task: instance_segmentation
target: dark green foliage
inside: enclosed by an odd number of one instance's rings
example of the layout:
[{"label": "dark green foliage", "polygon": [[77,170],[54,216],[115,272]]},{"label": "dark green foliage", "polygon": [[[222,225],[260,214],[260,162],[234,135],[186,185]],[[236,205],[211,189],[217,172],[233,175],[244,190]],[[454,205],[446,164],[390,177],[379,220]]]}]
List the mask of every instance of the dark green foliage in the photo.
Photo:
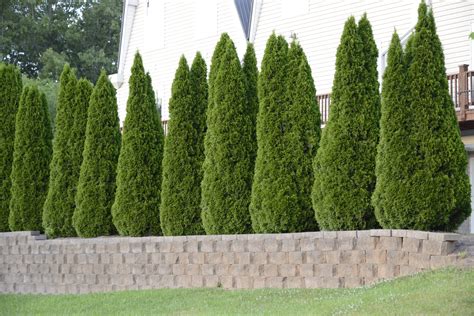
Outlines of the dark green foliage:
[{"label": "dark green foliage", "polygon": [[253,147],[252,152],[252,170],[254,170],[254,165],[256,157],[257,151],[256,124],[257,120],[257,116],[259,108],[258,95],[258,73],[257,62],[254,47],[252,43],[248,43],[246,51],[243,60],[242,68],[244,76],[245,87],[247,104],[247,108],[251,115],[252,125],[251,123],[252,133],[252,137],[250,141]]},{"label": "dark green foliage", "polygon": [[205,138],[205,146],[204,175],[202,183],[202,219],[204,228],[207,234],[225,234],[246,233],[251,231],[249,208],[253,169],[252,152],[252,111],[249,110],[246,98],[244,77],[233,41],[227,39],[225,54],[221,56],[219,69],[214,81],[210,83],[214,95],[208,108],[207,115],[208,127]]},{"label": "dark green foliage", "polygon": [[18,69],[11,65],[0,64],[0,232],[9,231],[8,219],[9,215],[9,207],[11,195],[11,177],[10,179],[13,158],[13,154],[15,133],[15,116],[17,112],[22,88],[22,83],[20,73]]},{"label": "dark green foliage", "polygon": [[377,57],[377,51],[373,39],[370,24],[364,14],[357,27],[354,17],[350,17],[346,23],[337,52],[336,63],[336,71],[333,86],[332,102],[329,120],[323,132],[320,146],[315,161],[315,181],[312,195],[316,218],[320,227],[326,230],[348,230],[373,228],[376,224],[374,211],[371,205],[371,198],[375,185],[375,161],[378,138],[378,127],[380,108],[376,67]]},{"label": "dark green foliage", "polygon": [[202,165],[204,157],[203,149],[205,130],[207,99],[207,92],[206,65],[199,52],[194,60],[190,73],[185,57],[181,57],[173,84],[169,110],[170,111],[169,132],[166,138],[163,165],[162,203],[160,213],[162,230],[165,235],[194,235],[203,234],[204,230],[201,221],[201,193],[200,186],[202,179]]},{"label": "dark green foliage", "polygon": [[423,1],[418,10],[419,15],[415,34],[409,41],[404,58],[395,35],[389,55],[389,66],[384,77],[383,94],[383,113],[381,125],[381,140],[377,163],[377,190],[373,200],[378,218],[383,227],[426,230],[455,230],[470,213],[470,185],[466,172],[467,158],[461,138],[452,101],[449,95],[442,46],[437,34],[432,12]]},{"label": "dark green foliage", "polygon": [[289,163],[288,172],[292,177],[294,191],[290,192],[290,196],[295,197],[295,208],[283,210],[282,216],[288,218],[288,225],[280,227],[280,231],[310,231],[318,228],[314,215],[311,198],[311,191],[314,180],[313,163],[319,144],[321,132],[321,117],[316,96],[316,92],[310,66],[301,46],[294,40],[289,49],[289,67],[287,87],[288,107],[286,118],[288,128],[285,132],[286,158]]},{"label": "dark green foliage", "polygon": [[402,46],[398,34],[394,32],[389,49],[387,67],[384,73],[382,91],[382,106],[380,126],[380,141],[378,147],[376,170],[377,182],[375,191],[372,198],[376,217],[382,227],[391,228],[399,228],[397,217],[402,214],[410,214],[413,206],[407,198],[410,194],[411,187],[406,180],[411,177],[411,169],[408,162],[411,158],[412,146],[410,142],[410,120],[412,116],[408,102],[407,69]]},{"label": "dark green foliage", "polygon": [[259,79],[259,95],[260,105],[257,126],[258,149],[250,210],[252,217],[252,227],[257,232],[292,232],[313,230],[317,228],[312,208],[310,195],[313,179],[312,162],[317,150],[320,131],[320,117],[311,70],[301,47],[295,40],[288,51],[288,43],[283,37],[272,34],[267,43]]},{"label": "dark green foliage", "polygon": [[164,136],[159,113],[157,111],[155,99],[150,76],[144,70],[141,57],[137,52],[131,72],[129,96],[127,104],[127,114],[124,124],[123,141],[117,168],[117,188],[115,202],[112,208],[113,222],[118,231],[121,235],[134,236],[157,235],[161,233],[159,208],[162,177],[162,164]]},{"label": "dark green foliage", "polygon": [[208,99],[208,109],[212,108],[214,104],[214,94],[215,86],[214,82],[218,72],[219,71],[220,61],[226,50],[227,44],[228,42],[232,42],[228,34],[227,33],[223,33],[220,38],[220,39],[216,45],[212,58],[210,67],[209,76]]},{"label": "dark green foliage", "polygon": [[71,71],[70,66],[66,64],[61,75],[56,118],[56,127],[53,145],[53,156],[51,160],[48,194],[44,205],[43,216],[43,226],[47,235],[53,237],[58,237],[75,236],[76,232],[72,224],[72,216],[75,206],[75,188],[79,174],[79,169],[76,170],[72,168],[72,133],[74,121],[74,112],[76,107],[77,81],[75,74]]},{"label": "dark green foliage", "polygon": [[40,93],[36,86],[24,87],[16,117],[14,151],[11,178],[12,183],[9,220],[9,226],[12,231],[24,231],[33,230],[42,231],[42,209],[47,193],[49,174],[49,167],[52,151],[52,135],[47,103],[45,95]]},{"label": "dark green foliage", "polygon": [[78,235],[82,237],[92,237],[111,234],[115,231],[112,223],[111,208],[114,201],[115,189],[116,167],[120,149],[121,138],[118,119],[115,89],[108,79],[106,74],[103,70],[91,95],[88,111],[83,156],[77,188],[76,207],[73,217],[73,224]]},{"label": "dark green foliage", "polygon": [[75,1],[41,0],[37,1],[13,0],[1,0],[0,6],[0,59],[21,68],[21,72],[31,78],[36,78],[39,74],[42,78],[57,80],[64,64],[68,62],[77,70],[79,75],[95,82],[102,67],[110,73],[117,72],[117,54],[119,50],[120,29],[123,0]]}]

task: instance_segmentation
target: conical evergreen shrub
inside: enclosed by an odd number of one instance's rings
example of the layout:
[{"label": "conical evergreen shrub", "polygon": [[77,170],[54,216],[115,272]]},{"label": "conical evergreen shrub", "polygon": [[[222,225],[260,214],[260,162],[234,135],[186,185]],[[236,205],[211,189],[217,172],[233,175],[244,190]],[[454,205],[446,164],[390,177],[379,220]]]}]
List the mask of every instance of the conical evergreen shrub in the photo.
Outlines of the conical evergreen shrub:
[{"label": "conical evergreen shrub", "polygon": [[376,175],[377,179],[376,188],[372,197],[376,218],[382,227],[397,228],[396,221],[392,221],[390,213],[399,212],[410,212],[411,207],[408,203],[400,204],[400,200],[409,195],[410,186],[405,185],[405,180],[410,177],[410,167],[405,161],[411,157],[412,146],[409,141],[410,140],[409,121],[411,117],[410,108],[407,102],[407,71],[403,49],[398,35],[395,31],[392,38],[388,53],[387,66],[383,75],[381,119],[380,124],[380,137],[376,162]]},{"label": "conical evergreen shrub", "polygon": [[252,125],[251,123],[252,132],[251,145],[253,145],[251,163],[252,161],[252,170],[254,170],[255,163],[257,152],[257,148],[256,125],[259,106],[258,95],[258,74],[257,61],[255,53],[254,46],[252,43],[248,43],[246,51],[243,59],[242,68],[244,76],[245,87],[247,104],[247,108],[251,115]]},{"label": "conical evergreen shrub", "polygon": [[15,117],[18,109],[22,88],[22,84],[20,71],[12,65],[0,64],[0,232],[10,231],[8,221],[10,211],[9,207],[11,195],[11,178],[10,178],[13,159],[13,155],[15,132]]},{"label": "conical evergreen shrub", "polygon": [[12,182],[9,221],[9,226],[12,231],[42,231],[42,209],[47,193],[49,177],[49,167],[52,151],[52,134],[46,96],[40,92],[36,86],[24,87],[16,117],[14,152],[11,178]]},{"label": "conical evergreen shrub", "polygon": [[114,224],[120,234],[128,236],[136,236],[157,235],[161,234],[160,219],[160,200],[162,176],[162,164],[164,135],[159,114],[156,105],[154,92],[149,75],[145,73],[141,56],[137,52],[131,71],[129,97],[127,103],[127,114],[124,124],[122,144],[117,170],[117,188],[115,201],[112,210]]},{"label": "conical evergreen shrub", "polygon": [[319,144],[321,132],[321,117],[317,100],[315,87],[310,66],[304,53],[298,42],[294,40],[291,44],[289,51],[289,67],[287,87],[288,109],[286,117],[288,129],[285,133],[286,152],[289,163],[288,173],[292,176],[295,191],[290,192],[290,196],[296,197],[296,208],[286,210],[284,216],[288,218],[288,224],[279,231],[312,231],[318,228],[315,218],[311,198],[311,191],[314,180],[313,163]]},{"label": "conical evergreen shrub", "polygon": [[111,208],[114,201],[115,191],[116,167],[120,149],[121,136],[120,132],[115,89],[108,79],[106,73],[102,71],[91,96],[89,105],[82,164],[81,164],[79,180],[77,185],[76,206],[73,217],[73,224],[78,235],[82,237],[93,237],[112,234],[115,230],[112,223]]},{"label": "conical evergreen shrub", "polygon": [[75,207],[75,197],[74,193],[79,173],[79,169],[72,168],[72,152],[76,149],[72,147],[72,137],[73,127],[75,120],[74,113],[76,110],[77,80],[75,75],[67,63],[61,75],[59,92],[56,113],[56,123],[55,134],[53,144],[53,153],[50,168],[50,175],[47,198],[46,199],[43,212],[43,226],[47,235],[51,237],[68,236],[76,236],[75,230],[72,224],[72,218]]},{"label": "conical evergreen shrub", "polygon": [[345,24],[336,58],[336,71],[334,81],[330,117],[322,135],[321,143],[315,161],[315,179],[312,196],[316,217],[320,228],[327,230],[343,230],[366,229],[376,226],[374,211],[371,205],[371,198],[375,185],[375,165],[376,149],[378,141],[379,102],[376,63],[376,50],[369,23],[364,15],[357,27],[354,17],[350,17]]},{"label": "conical evergreen shrub", "polygon": [[[461,139],[453,104],[449,94],[445,72],[444,59],[441,43],[436,33],[434,18],[423,1],[419,8],[419,14],[414,36],[409,41],[403,67],[408,68],[403,87],[399,87],[401,76],[394,76],[394,70],[399,63],[400,48],[389,51],[390,71],[384,78],[384,98],[381,145],[379,151],[377,168],[378,184],[374,200],[379,220],[383,227],[428,230],[454,230],[470,213],[470,184],[466,173],[467,157]],[[396,178],[391,177],[391,168],[397,168]],[[398,111],[398,116],[387,118],[391,111]],[[395,119],[401,123],[390,122]]]},{"label": "conical evergreen shrub", "polygon": [[198,235],[204,233],[201,218],[201,193],[200,186],[202,179],[203,150],[207,102],[207,74],[206,65],[201,55],[197,53],[190,72],[185,57],[181,57],[172,88],[172,94],[169,104],[170,117],[169,124],[169,132],[165,141],[163,164],[162,202],[160,211],[161,225],[164,235]]},{"label": "conical evergreen shrub", "polygon": [[204,175],[202,183],[202,219],[204,228],[207,234],[225,234],[246,233],[251,231],[249,210],[252,176],[252,146],[249,145],[252,138],[252,115],[247,106],[244,77],[234,44],[230,39],[227,41],[225,54],[220,58],[219,70],[214,82],[214,96],[213,105],[207,109],[207,117],[208,127],[205,138],[205,146]]},{"label": "conical evergreen shrub", "polygon": [[259,98],[260,104],[257,125],[258,150],[252,194],[251,212],[253,229],[257,232],[291,232],[313,230],[317,228],[311,203],[310,193],[313,180],[312,161],[316,152],[319,138],[320,122],[319,111],[317,107],[315,90],[310,68],[301,46],[295,40],[288,51],[288,43],[283,37],[272,34],[267,43],[259,79]]}]

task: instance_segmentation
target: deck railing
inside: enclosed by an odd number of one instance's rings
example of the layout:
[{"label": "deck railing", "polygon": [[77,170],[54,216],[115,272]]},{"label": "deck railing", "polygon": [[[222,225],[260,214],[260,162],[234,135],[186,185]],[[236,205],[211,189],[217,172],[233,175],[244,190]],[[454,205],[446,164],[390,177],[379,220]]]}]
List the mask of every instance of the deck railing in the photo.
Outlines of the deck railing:
[{"label": "deck railing", "polygon": [[[470,121],[474,121],[474,71],[469,71],[468,65],[459,65],[459,72],[454,74],[448,74],[447,76],[449,92],[453,101],[459,122]],[[328,121],[331,101],[331,93],[326,94],[320,94],[316,96],[320,108],[321,118],[321,124],[324,125]],[[163,129],[166,136],[168,129],[168,120],[162,121]]]}]

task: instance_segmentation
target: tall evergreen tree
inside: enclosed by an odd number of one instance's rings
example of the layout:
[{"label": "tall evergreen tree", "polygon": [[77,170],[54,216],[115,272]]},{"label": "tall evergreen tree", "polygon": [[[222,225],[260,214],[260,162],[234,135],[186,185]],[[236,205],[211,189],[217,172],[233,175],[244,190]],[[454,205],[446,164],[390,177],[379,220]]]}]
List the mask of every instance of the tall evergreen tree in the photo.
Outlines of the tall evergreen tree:
[{"label": "tall evergreen tree", "polygon": [[225,53],[220,59],[219,70],[214,82],[214,104],[208,108],[207,116],[208,127],[205,138],[205,147],[204,174],[202,184],[202,218],[205,231],[209,234],[223,234],[246,233],[251,231],[249,208],[252,178],[252,148],[250,144],[252,137],[252,114],[248,109],[245,94],[245,84],[242,70],[233,41],[229,39],[226,45]]},{"label": "tall evergreen tree", "polygon": [[42,208],[46,197],[49,178],[49,167],[52,151],[52,134],[47,104],[45,95],[40,93],[36,86],[24,87],[16,117],[14,152],[11,179],[12,183],[9,220],[9,226],[12,231],[31,230],[42,231]]},{"label": "tall evergreen tree", "polygon": [[162,163],[164,135],[159,114],[156,107],[155,97],[150,76],[145,73],[141,56],[137,52],[131,72],[129,97],[127,104],[127,115],[124,123],[123,140],[117,170],[117,188],[115,202],[112,208],[113,222],[118,231],[121,235],[134,236],[157,235],[161,233],[160,222],[160,197],[162,177]]},{"label": "tall evergreen tree", "polygon": [[260,106],[257,127],[258,150],[252,194],[251,214],[253,227],[256,232],[291,232],[313,230],[317,228],[311,203],[310,193],[313,180],[312,163],[319,139],[320,120],[311,70],[301,47],[295,40],[288,51],[288,43],[283,37],[272,34],[268,41],[262,63],[262,69],[259,79],[259,94]]},{"label": "tall evergreen tree", "polygon": [[256,125],[259,106],[258,97],[258,74],[257,61],[255,53],[254,45],[248,42],[246,51],[243,60],[242,68],[244,77],[247,105],[248,110],[251,114],[251,118],[252,122],[251,126],[253,130],[252,133],[252,137],[250,141],[253,146],[253,155],[251,159],[252,163],[252,171],[254,168],[257,151]]},{"label": "tall evergreen tree", "polygon": [[411,158],[410,129],[411,110],[407,102],[407,69],[402,46],[398,35],[394,32],[388,52],[387,66],[383,75],[381,119],[380,124],[380,137],[376,162],[376,171],[377,183],[372,199],[376,217],[382,227],[391,228],[398,228],[394,214],[410,213],[412,205],[405,200],[410,193],[410,186],[405,185],[411,171],[407,162]]},{"label": "tall evergreen tree", "polygon": [[169,111],[170,111],[169,132],[166,138],[164,151],[163,166],[162,202],[160,213],[161,225],[164,235],[196,235],[204,233],[201,218],[201,192],[200,187],[202,176],[203,149],[207,101],[207,75],[206,65],[201,55],[197,53],[190,73],[185,56],[181,57],[172,88]]},{"label": "tall evergreen tree", "polygon": [[11,65],[0,64],[0,154],[0,232],[9,231],[9,226],[8,222],[9,214],[9,207],[11,195],[11,178],[10,178],[13,159],[13,155],[15,132],[15,117],[18,109],[22,86],[21,76],[18,69]]},{"label": "tall evergreen tree", "polygon": [[114,201],[115,189],[116,167],[120,149],[121,136],[120,132],[115,89],[108,79],[106,74],[103,70],[91,95],[89,106],[82,163],[81,165],[76,197],[76,208],[73,215],[73,224],[78,235],[82,237],[94,237],[114,233],[114,228],[112,223],[111,208]]},{"label": "tall evergreen tree", "polygon": [[376,226],[374,211],[371,205],[371,198],[375,185],[375,165],[376,149],[378,141],[379,102],[376,63],[376,51],[369,22],[365,15],[357,26],[354,17],[350,17],[345,24],[336,58],[336,71],[334,80],[330,118],[323,132],[320,146],[315,161],[315,182],[313,188],[312,198],[317,220],[320,227],[327,230],[368,229]]},{"label": "tall evergreen tree", "polygon": [[48,192],[43,211],[43,226],[47,235],[52,237],[67,236],[75,236],[75,230],[72,224],[72,217],[75,206],[75,189],[79,172],[79,169],[73,171],[72,164],[72,151],[76,149],[71,147],[72,143],[72,133],[75,120],[74,113],[76,109],[77,81],[76,76],[70,68],[68,64],[66,64],[61,75],[59,92],[56,113],[56,125],[53,146],[53,154],[51,162]]},{"label": "tall evergreen tree", "polygon": [[[391,142],[393,146],[403,146],[406,151],[400,152],[387,151],[384,157],[381,153],[384,143],[381,143],[377,171],[380,179],[374,201],[381,224],[385,227],[430,230],[454,230],[470,213],[470,189],[468,177],[466,173],[467,157],[461,139],[452,101],[449,95],[447,80],[445,74],[444,58],[441,43],[436,33],[436,28],[433,14],[422,1],[418,11],[418,21],[413,38],[409,42],[407,49],[404,68],[408,68],[404,93],[407,96],[400,101],[396,99],[393,86],[400,83],[388,74],[384,83],[384,111],[390,110],[390,105],[406,106],[408,110],[403,112],[402,120],[405,124],[395,131],[397,137],[390,135],[384,130],[385,143]],[[394,160],[399,162],[401,171],[394,180],[387,177],[389,168],[386,166]],[[406,139],[402,141],[398,139],[399,133],[404,133]],[[403,183],[394,193],[397,181]],[[392,52],[391,60],[396,58],[396,52]],[[381,125],[385,129],[387,125]]]},{"label": "tall evergreen tree", "polygon": [[297,41],[293,39],[289,51],[289,64],[287,88],[288,108],[286,118],[288,128],[285,132],[286,153],[290,168],[288,169],[294,183],[295,191],[291,192],[290,196],[295,197],[296,207],[292,209],[287,209],[283,216],[288,218],[288,226],[280,227],[280,231],[310,231],[318,228],[314,215],[311,198],[311,191],[314,180],[313,163],[319,144],[321,129],[321,118],[311,69],[303,50]]}]

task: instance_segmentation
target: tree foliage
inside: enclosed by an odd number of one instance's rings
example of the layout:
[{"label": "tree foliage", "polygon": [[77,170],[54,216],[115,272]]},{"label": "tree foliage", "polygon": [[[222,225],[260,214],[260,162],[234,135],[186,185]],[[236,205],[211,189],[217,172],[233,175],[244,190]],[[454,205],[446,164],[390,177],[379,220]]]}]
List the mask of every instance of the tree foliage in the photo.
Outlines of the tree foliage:
[{"label": "tree foliage", "polygon": [[162,230],[165,235],[198,235],[204,233],[201,218],[201,192],[200,187],[202,179],[202,165],[204,158],[204,140],[206,119],[207,97],[207,71],[205,62],[200,53],[197,53],[190,71],[184,56],[181,57],[172,88],[172,94],[169,105],[170,117],[168,133],[165,143],[163,166],[162,202],[160,213]]},{"label": "tree foliage", "polygon": [[46,197],[49,177],[49,167],[52,150],[51,140],[52,136],[45,95],[40,93],[36,86],[24,87],[16,117],[14,151],[11,178],[12,182],[9,221],[9,226],[12,231],[31,230],[42,231],[42,208]]},{"label": "tree foliage", "polygon": [[72,67],[76,68],[79,76],[83,76],[95,82],[102,67],[110,73],[116,72],[117,67],[116,63],[120,36],[120,31],[122,0],[74,1],[51,0],[45,1],[3,0],[0,6],[0,60],[16,65],[21,68],[21,72],[35,79],[40,73],[42,78],[57,80],[63,64],[68,61]]},{"label": "tree foliage", "polygon": [[246,233],[251,231],[249,208],[253,170],[251,138],[252,140],[252,112],[247,106],[244,76],[235,47],[232,41],[228,39],[225,45],[225,52],[219,59],[219,66],[217,74],[210,84],[210,102],[207,113],[208,127],[205,138],[205,147],[204,174],[202,184],[202,218],[205,231],[209,234],[225,234]]},{"label": "tree foliage", "polygon": [[121,138],[115,93],[115,89],[108,79],[105,71],[102,71],[98,81],[92,92],[88,109],[83,156],[77,188],[76,201],[76,208],[73,215],[73,224],[78,235],[82,237],[93,237],[112,234],[115,230],[112,221],[111,208],[114,201],[115,191],[116,167],[120,149]]},{"label": "tree foliage", "polygon": [[8,217],[9,219],[9,207],[11,195],[11,177],[10,179],[13,158],[13,154],[15,134],[15,117],[18,109],[20,97],[22,90],[22,83],[19,69],[11,65],[0,64],[0,152],[0,232],[9,230]]},{"label": "tree foliage", "polygon": [[131,70],[129,98],[127,104],[127,113],[124,125],[122,145],[117,168],[117,188],[115,202],[112,208],[113,222],[118,231],[121,235],[134,236],[157,235],[161,233],[159,214],[162,174],[163,140],[164,136],[159,113],[157,112],[154,92],[151,83],[151,78],[144,70],[141,56],[137,53]]},{"label": "tree foliage", "polygon": [[320,227],[327,230],[367,229],[376,226],[374,211],[371,205],[371,198],[375,185],[375,160],[378,141],[380,104],[378,90],[377,71],[376,67],[377,59],[377,50],[373,39],[370,23],[364,14],[357,27],[354,17],[350,17],[345,24],[336,58],[336,71],[334,79],[331,109],[329,120],[323,132],[320,146],[315,161],[315,179],[312,196],[317,221]]},{"label": "tree foliage", "polygon": [[312,163],[319,140],[320,120],[311,70],[301,46],[294,40],[290,48],[283,37],[272,34],[268,40],[263,59],[261,72],[259,78],[259,94],[260,106],[258,115],[257,130],[258,149],[250,210],[253,228],[257,232],[291,232],[313,230],[317,228],[312,208],[310,195],[313,179]]},{"label": "tree foliage", "polygon": [[395,35],[389,55],[389,72],[384,76],[383,93],[383,113],[381,125],[381,140],[377,162],[378,185],[373,200],[378,218],[383,227],[428,230],[455,230],[471,212],[469,179],[466,173],[467,158],[461,138],[452,100],[449,94],[448,85],[445,73],[444,57],[441,43],[436,33],[436,27],[432,11],[422,2],[419,7],[417,23],[414,36],[410,39],[404,55]]},{"label": "tree foliage", "polygon": [[87,113],[90,95],[92,91],[92,85],[86,80],[82,78],[79,84],[73,71],[66,65],[61,76],[56,123],[57,121],[53,146],[53,155],[50,168],[50,181],[43,214],[43,226],[48,236],[57,237],[75,236],[76,232],[72,223],[72,217],[76,206],[75,199],[77,184],[80,171],[87,118]]}]

